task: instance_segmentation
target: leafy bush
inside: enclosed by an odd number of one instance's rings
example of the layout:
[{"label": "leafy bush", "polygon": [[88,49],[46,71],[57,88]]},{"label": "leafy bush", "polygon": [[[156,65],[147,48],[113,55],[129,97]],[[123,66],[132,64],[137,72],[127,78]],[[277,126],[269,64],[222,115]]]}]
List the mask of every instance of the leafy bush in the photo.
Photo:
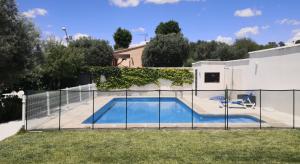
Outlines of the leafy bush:
[{"label": "leafy bush", "polygon": [[160,73],[160,78],[169,80],[173,82],[173,85],[180,86],[181,86],[185,83],[190,84],[193,82],[193,75],[189,70],[185,69],[180,70],[176,69],[162,69],[158,72]]},{"label": "leafy bush", "polygon": [[[159,85],[158,82],[159,79],[165,79],[169,80],[173,82],[172,84],[177,86],[181,86],[185,83],[190,84],[193,82],[193,74],[189,70],[185,69],[161,69],[139,68],[125,68],[109,67],[97,68],[93,67],[95,68],[91,68],[91,73],[92,71],[94,78],[96,75],[96,82],[98,89],[104,89],[102,90],[113,89],[120,89],[129,88],[134,85],[142,86],[153,83]],[[103,83],[100,79],[101,74],[105,76],[107,80]]]},{"label": "leafy bush", "polygon": [[22,117],[22,100],[16,96],[3,99],[5,98],[0,99],[0,123],[12,121],[21,119]]}]

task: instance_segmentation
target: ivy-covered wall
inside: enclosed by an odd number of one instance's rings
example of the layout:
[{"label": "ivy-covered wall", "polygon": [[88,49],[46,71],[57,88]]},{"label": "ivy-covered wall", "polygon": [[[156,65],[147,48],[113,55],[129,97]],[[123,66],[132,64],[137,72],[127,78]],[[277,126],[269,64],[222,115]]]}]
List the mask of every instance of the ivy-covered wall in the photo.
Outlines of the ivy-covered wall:
[{"label": "ivy-covered wall", "polygon": [[[176,69],[164,68],[160,69],[144,68],[127,68],[107,67],[93,67],[89,69],[91,73],[92,73],[98,89],[106,90],[109,89],[122,89],[129,88],[134,85],[142,86],[153,83],[159,85],[159,79],[164,79],[172,81],[172,85],[177,86],[181,86],[184,84],[192,84],[193,80],[193,73],[186,69]],[[106,76],[106,81],[101,81],[101,75]]]}]

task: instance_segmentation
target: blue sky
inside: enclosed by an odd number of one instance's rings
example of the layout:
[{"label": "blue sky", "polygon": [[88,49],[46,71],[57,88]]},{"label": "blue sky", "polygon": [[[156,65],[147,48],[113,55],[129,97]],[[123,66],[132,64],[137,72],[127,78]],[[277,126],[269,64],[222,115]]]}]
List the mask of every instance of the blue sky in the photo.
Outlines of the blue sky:
[{"label": "blue sky", "polygon": [[108,40],[112,44],[114,43],[112,35],[118,27],[126,28],[132,32],[133,36],[133,44],[140,44],[144,39],[143,34],[148,33],[148,39],[154,36],[155,27],[162,21],[174,20],[179,22],[183,33],[190,41],[203,40],[219,40],[230,44],[234,39],[242,37],[249,37],[258,42],[264,44],[270,41],[281,41],[288,42],[300,38],[300,10],[299,12],[300,1],[296,0],[17,0],[20,12],[34,21],[41,32],[44,38],[50,34],[59,38],[63,38],[64,34],[60,27],[66,26],[70,35],[76,38],[87,35],[97,38]]}]

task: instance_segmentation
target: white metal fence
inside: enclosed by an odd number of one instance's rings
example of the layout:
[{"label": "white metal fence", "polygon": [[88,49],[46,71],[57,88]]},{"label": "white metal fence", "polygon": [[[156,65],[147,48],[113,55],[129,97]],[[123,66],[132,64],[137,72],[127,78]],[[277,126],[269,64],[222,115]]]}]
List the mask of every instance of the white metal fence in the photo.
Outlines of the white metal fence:
[{"label": "white metal fence", "polygon": [[[48,121],[40,118],[51,118],[45,116],[54,116],[58,114],[59,106],[64,106],[63,110],[64,109],[67,109],[68,104],[77,105],[73,103],[79,103],[88,100],[92,96],[89,91],[94,90],[96,88],[95,84],[87,84],[89,85],[75,86],[77,87],[67,88],[63,89],[54,91],[49,91],[41,93],[29,95],[25,97],[24,95],[23,100],[23,117],[25,124],[25,125],[29,125],[27,122],[30,122],[30,125],[33,125],[36,123],[40,123],[42,121]],[[26,121],[25,119],[26,116]]]},{"label": "white metal fence", "polygon": [[[108,90],[97,90],[95,85],[86,85],[61,90],[41,93],[28,96],[26,107],[26,130],[66,129],[123,128],[157,127],[161,128],[180,127],[203,128],[263,128],[267,127],[288,128],[300,128],[300,90],[194,90]],[[176,110],[180,105],[163,101],[169,99],[181,101],[185,109]],[[152,102],[138,106],[142,103],[147,100]],[[142,112],[145,108],[149,108],[151,111]],[[181,122],[176,119],[187,119]],[[279,100],[276,95],[282,95]],[[169,119],[173,119],[173,122],[168,122]],[[170,112],[169,108],[176,111]],[[285,102],[279,105],[278,102]],[[274,98],[269,96],[274,94]]]}]

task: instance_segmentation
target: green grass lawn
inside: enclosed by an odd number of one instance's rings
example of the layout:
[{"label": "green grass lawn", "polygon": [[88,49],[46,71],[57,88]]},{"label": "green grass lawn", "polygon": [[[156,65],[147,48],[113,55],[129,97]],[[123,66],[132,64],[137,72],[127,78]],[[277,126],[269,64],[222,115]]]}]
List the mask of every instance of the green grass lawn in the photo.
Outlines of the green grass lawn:
[{"label": "green grass lawn", "polygon": [[201,131],[181,130],[130,130],[126,131],[118,130],[119,131],[112,130],[108,131],[77,131],[45,132],[35,133],[29,132],[19,134],[0,142],[0,163],[75,163],[204,163],[222,162],[229,163],[241,162],[250,163],[257,163],[261,162],[272,163],[292,162],[300,163],[300,130],[232,130],[228,131],[220,130],[205,130]]}]

